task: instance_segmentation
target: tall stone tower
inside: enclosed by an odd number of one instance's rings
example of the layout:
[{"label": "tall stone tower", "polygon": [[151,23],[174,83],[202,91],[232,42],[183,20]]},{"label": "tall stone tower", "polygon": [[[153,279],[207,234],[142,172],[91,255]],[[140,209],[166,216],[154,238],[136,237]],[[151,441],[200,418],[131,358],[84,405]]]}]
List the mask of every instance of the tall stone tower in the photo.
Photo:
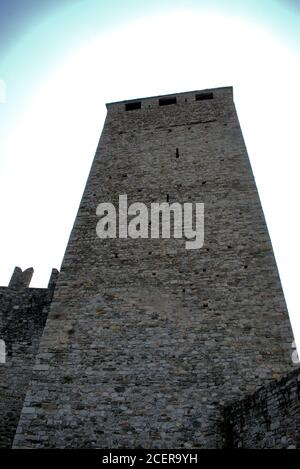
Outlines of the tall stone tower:
[{"label": "tall stone tower", "polygon": [[[222,440],[218,429],[221,407],[245,396],[292,369],[291,352],[292,332],[266,225],[234,105],[231,86],[109,104],[104,127],[68,245],[14,442],[14,447],[129,447],[159,448],[222,447]],[[96,209],[100,202],[113,202],[117,208],[119,194],[127,194],[129,204],[135,202],[201,202],[205,204],[205,242],[201,249],[186,250],[184,239],[119,239],[100,239],[96,233],[97,218]]]}]

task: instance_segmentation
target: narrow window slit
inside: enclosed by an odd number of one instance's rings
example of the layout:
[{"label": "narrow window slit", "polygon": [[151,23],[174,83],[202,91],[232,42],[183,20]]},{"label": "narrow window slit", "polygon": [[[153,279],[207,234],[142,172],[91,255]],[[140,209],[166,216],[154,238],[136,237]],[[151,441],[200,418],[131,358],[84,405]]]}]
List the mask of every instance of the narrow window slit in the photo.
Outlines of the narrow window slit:
[{"label": "narrow window slit", "polygon": [[175,104],[177,103],[177,101],[176,97],[166,97],[164,98],[160,98],[159,101],[159,106],[163,106]]},{"label": "narrow window slit", "polygon": [[200,101],[209,99],[213,99],[213,93],[211,92],[201,92],[203,93],[199,93],[195,95],[195,99],[196,101]]},{"label": "narrow window slit", "polygon": [[134,110],[141,109],[141,101],[135,101],[127,103],[125,105],[125,110],[128,111]]}]

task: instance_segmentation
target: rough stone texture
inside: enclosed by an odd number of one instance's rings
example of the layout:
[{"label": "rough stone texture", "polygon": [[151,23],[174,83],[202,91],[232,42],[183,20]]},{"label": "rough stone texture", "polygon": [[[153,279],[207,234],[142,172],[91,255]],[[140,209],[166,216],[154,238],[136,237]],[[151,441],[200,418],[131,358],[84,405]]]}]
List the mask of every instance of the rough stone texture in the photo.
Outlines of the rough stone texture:
[{"label": "rough stone texture", "polygon": [[29,268],[27,269],[23,272],[20,267],[16,266],[8,286],[11,289],[15,289],[25,287],[29,287],[30,282],[34,272],[33,268]]},{"label": "rough stone texture", "polygon": [[258,390],[254,394],[239,402],[235,403],[224,411],[224,443],[227,448],[300,448],[300,370],[297,369],[278,381]]},{"label": "rough stone texture", "polygon": [[[158,97],[141,99],[141,109],[125,111],[125,102],[109,104],[107,118],[67,248],[59,278],[14,442],[15,448],[24,447],[143,447],[147,448],[220,447],[223,443],[222,436],[216,429],[221,417],[220,407],[243,397],[292,369],[291,352],[292,332],[268,233],[232,97],[232,87],[213,89],[214,99],[195,101],[195,92],[177,94],[177,105],[159,106]],[[99,239],[96,234],[96,207],[101,202],[113,202],[117,207],[119,194],[127,194],[129,203],[140,201],[148,206],[152,202],[205,202],[205,246],[199,250],[186,250],[184,239]]]},{"label": "rough stone texture", "polygon": [[38,348],[39,342],[45,323],[54,288],[54,283],[51,289],[41,288],[28,288],[34,269],[28,269],[24,272],[17,266],[8,287],[0,287],[0,339],[5,341],[6,349],[6,362],[0,365],[0,447],[11,447],[28,386],[33,364]]}]

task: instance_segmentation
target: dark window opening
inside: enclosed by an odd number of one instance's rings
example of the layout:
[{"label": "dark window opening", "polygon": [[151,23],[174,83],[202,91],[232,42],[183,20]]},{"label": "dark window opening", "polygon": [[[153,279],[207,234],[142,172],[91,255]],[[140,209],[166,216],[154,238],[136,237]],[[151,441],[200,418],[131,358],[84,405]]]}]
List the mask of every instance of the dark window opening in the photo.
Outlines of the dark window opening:
[{"label": "dark window opening", "polygon": [[179,158],[179,151],[177,147],[176,150],[176,158]]},{"label": "dark window opening", "polygon": [[165,98],[160,98],[159,101],[159,105],[162,106],[176,104],[177,102],[177,101],[176,97],[167,97]]},{"label": "dark window opening", "polygon": [[130,102],[125,104],[125,110],[127,111],[141,109],[141,101],[133,101],[135,102]]},{"label": "dark window opening", "polygon": [[166,199],[167,202],[169,202],[169,194],[167,194]]},{"label": "dark window opening", "polygon": [[211,99],[213,99],[213,93],[211,92],[206,92],[204,93],[200,93],[195,95],[196,102],[197,101]]}]

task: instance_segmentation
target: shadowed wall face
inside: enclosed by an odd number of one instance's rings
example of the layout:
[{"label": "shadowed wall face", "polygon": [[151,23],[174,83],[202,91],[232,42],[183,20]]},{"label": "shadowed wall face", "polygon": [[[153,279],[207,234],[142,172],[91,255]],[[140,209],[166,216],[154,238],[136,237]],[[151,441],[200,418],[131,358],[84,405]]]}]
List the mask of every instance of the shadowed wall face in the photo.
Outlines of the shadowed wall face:
[{"label": "shadowed wall face", "polygon": [[[231,87],[212,90],[183,93],[168,97],[141,99],[139,105],[125,102],[109,104],[106,121],[64,259],[58,283],[14,443],[16,447],[143,447],[148,448],[217,447],[223,443],[216,426],[220,417],[220,407],[251,392],[292,368],[291,353],[292,334],[269,237],[233,101]],[[120,194],[128,194],[128,203],[143,202],[149,207],[151,202],[203,202],[205,206],[205,244],[201,250],[186,250],[184,239],[99,239],[96,234],[96,208],[100,202],[112,202],[117,207]]]},{"label": "shadowed wall face", "polygon": [[235,448],[268,449],[274,448],[281,449],[285,448],[292,449],[300,448],[300,369],[299,368],[278,381],[273,382],[268,386],[260,389],[252,395],[226,408],[224,412],[224,423],[223,427],[225,444],[226,448]]},{"label": "shadowed wall face", "polygon": [[11,447],[22,408],[39,343],[45,324],[55,285],[54,281],[57,272],[54,268],[51,278],[52,282],[49,288],[28,288],[33,272],[32,268],[23,271],[18,267],[16,267],[8,287],[0,287],[0,338],[5,344],[5,363],[0,363],[0,447]]}]

